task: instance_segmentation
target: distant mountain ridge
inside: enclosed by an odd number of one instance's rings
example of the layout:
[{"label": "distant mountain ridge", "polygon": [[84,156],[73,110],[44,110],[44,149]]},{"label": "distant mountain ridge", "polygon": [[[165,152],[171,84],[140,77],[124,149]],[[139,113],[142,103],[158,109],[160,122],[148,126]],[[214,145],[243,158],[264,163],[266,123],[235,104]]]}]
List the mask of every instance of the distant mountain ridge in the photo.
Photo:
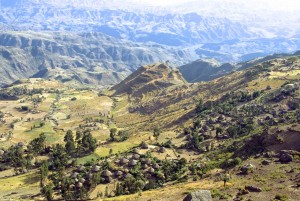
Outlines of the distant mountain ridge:
[{"label": "distant mountain ridge", "polygon": [[97,85],[102,86],[114,84],[120,81],[136,69],[142,65],[169,60],[178,65],[191,61],[191,57],[188,51],[173,49],[157,45],[153,46],[149,45],[143,45],[114,38],[101,33],[86,33],[78,34],[74,33],[50,32],[9,32],[0,34],[0,59],[1,66],[0,71],[0,85],[9,84],[17,79],[40,76],[43,78],[51,78],[66,81],[73,79],[77,80],[79,84]]}]

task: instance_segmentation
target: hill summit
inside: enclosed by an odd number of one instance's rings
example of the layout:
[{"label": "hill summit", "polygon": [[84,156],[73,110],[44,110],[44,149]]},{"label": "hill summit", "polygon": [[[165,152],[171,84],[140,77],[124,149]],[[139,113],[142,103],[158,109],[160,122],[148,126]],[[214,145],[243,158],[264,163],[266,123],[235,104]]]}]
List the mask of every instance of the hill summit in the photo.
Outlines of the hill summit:
[{"label": "hill summit", "polygon": [[176,86],[181,85],[186,83],[185,79],[183,78],[181,74],[178,70],[174,70],[166,64],[158,64],[143,66],[136,71],[121,82],[113,87],[112,90],[115,90],[115,95],[118,95],[126,93],[133,96],[140,96],[147,93],[152,92],[172,86]]}]

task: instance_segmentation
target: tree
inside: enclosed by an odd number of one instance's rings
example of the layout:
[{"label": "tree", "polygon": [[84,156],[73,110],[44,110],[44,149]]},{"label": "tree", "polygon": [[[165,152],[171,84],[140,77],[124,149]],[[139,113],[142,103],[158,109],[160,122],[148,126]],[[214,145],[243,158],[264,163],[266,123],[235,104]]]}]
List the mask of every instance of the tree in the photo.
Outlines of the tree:
[{"label": "tree", "polygon": [[43,196],[48,200],[46,201],[52,201],[53,199],[53,185],[51,184],[49,184],[47,185],[43,187],[42,186],[41,192]]},{"label": "tree", "polygon": [[90,131],[85,131],[82,138],[81,142],[81,146],[85,152],[86,153],[90,153],[94,152],[97,147],[97,140],[93,137],[92,136],[92,135]]},{"label": "tree", "polygon": [[110,131],[110,137],[111,141],[115,141],[115,137],[117,133],[117,129],[115,128],[111,128]]},{"label": "tree", "polygon": [[29,143],[29,152],[34,154],[35,155],[41,154],[45,148],[45,145],[46,137],[44,133],[43,133],[37,138],[36,138]]},{"label": "tree", "polygon": [[220,136],[218,135],[221,134],[223,133],[223,128],[219,127],[217,127],[216,130],[216,137]]},{"label": "tree", "polygon": [[40,127],[42,127],[46,124],[44,122],[40,122]]},{"label": "tree", "polygon": [[65,148],[67,153],[71,155],[72,154],[75,152],[76,146],[75,148],[75,143],[72,132],[71,130],[68,130],[64,138],[65,143],[66,141]]},{"label": "tree", "polygon": [[59,169],[66,166],[68,161],[68,157],[63,146],[59,144],[57,144],[53,147],[53,151],[51,155],[51,159],[50,159],[52,163],[52,168],[55,169]]},{"label": "tree", "polygon": [[46,179],[48,175],[49,171],[49,166],[47,161],[44,161],[41,166],[40,169],[40,184],[43,188]]},{"label": "tree", "polygon": [[157,138],[156,139],[157,142],[159,135],[160,137],[161,132],[159,128],[157,126],[153,131],[153,137]]}]

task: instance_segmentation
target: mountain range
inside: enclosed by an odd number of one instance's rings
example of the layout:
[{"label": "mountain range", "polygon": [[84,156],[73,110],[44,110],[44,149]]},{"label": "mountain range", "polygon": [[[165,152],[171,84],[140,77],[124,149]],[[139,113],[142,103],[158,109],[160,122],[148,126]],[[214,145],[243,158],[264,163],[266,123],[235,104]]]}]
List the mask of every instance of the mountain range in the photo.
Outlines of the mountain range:
[{"label": "mountain range", "polygon": [[180,65],[192,60],[192,58],[188,51],[183,50],[176,48],[171,48],[155,44],[144,45],[114,38],[101,33],[39,32],[18,32],[8,32],[0,34],[0,59],[1,67],[0,69],[1,85],[8,84],[18,79],[32,77],[51,78],[72,84],[77,83],[82,85],[105,86],[119,82],[133,71],[142,65],[170,60],[175,65]]}]

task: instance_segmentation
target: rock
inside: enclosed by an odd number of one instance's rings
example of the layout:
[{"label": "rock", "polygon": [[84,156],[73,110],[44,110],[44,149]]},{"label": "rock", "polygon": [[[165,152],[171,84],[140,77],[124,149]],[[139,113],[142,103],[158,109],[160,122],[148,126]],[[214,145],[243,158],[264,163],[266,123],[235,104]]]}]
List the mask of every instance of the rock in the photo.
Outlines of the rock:
[{"label": "rock", "polygon": [[282,163],[288,163],[293,161],[293,156],[289,154],[285,153],[284,153],[282,154],[281,155],[279,161]]},{"label": "rock", "polygon": [[240,168],[242,174],[247,174],[251,172],[253,172],[253,171],[255,168],[255,166],[251,164],[249,164],[242,166],[241,169]]},{"label": "rock", "polygon": [[263,160],[262,163],[262,165],[268,165],[272,162],[268,160],[267,160]]},{"label": "rock", "polygon": [[183,201],[212,201],[212,199],[211,192],[208,190],[199,190],[195,192],[193,192],[191,193],[186,196]]},{"label": "rock", "polygon": [[262,189],[254,186],[245,186],[245,189],[251,192],[262,192]]}]

